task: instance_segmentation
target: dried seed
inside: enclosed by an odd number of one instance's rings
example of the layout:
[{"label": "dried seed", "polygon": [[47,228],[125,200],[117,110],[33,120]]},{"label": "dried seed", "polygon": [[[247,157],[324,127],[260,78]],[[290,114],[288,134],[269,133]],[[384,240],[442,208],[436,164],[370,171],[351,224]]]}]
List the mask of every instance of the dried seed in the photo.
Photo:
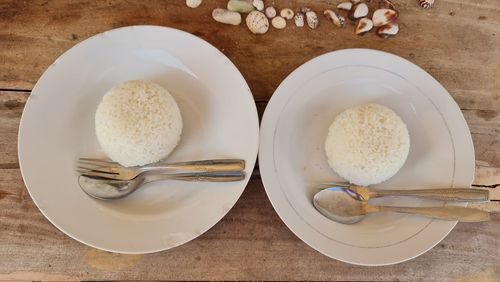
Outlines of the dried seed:
[{"label": "dried seed", "polygon": [[389,0],[380,0],[379,3],[379,8],[384,9],[391,9],[397,11],[395,4],[393,3]]},{"label": "dried seed", "polygon": [[361,0],[351,0],[352,4],[355,5],[363,1]]},{"label": "dried seed", "polygon": [[316,29],[318,27],[319,23],[319,21],[317,15],[314,11],[308,11],[306,14],[306,18],[308,26],[312,29]]},{"label": "dried seed", "polygon": [[389,23],[389,24],[382,26],[377,29],[377,35],[383,38],[387,38],[396,35],[399,31],[399,27],[397,23]]},{"label": "dried seed", "polygon": [[356,5],[351,9],[349,14],[349,18],[354,21],[356,20],[367,16],[369,12],[369,9],[366,3],[361,2]]},{"label": "dried seed", "polygon": [[392,22],[398,18],[398,14],[399,13],[394,10],[390,9],[378,9],[373,13],[372,20],[375,27],[378,27],[383,26],[391,22]]},{"label": "dried seed", "polygon": [[242,13],[248,13],[254,10],[254,6],[249,2],[244,0],[229,0],[227,4],[227,10]]},{"label": "dried seed", "polygon": [[226,24],[237,25],[241,24],[241,16],[239,13],[227,10],[225,9],[218,8],[214,9],[212,13],[212,17],[218,22]]},{"label": "dried seed", "polygon": [[295,25],[298,27],[303,27],[304,25],[304,14],[301,12],[297,12],[294,17]]},{"label": "dried seed", "polygon": [[344,27],[345,25],[345,18],[340,15],[337,13],[331,10],[328,9],[324,11],[324,15],[333,22],[336,26],[340,27]]},{"label": "dried seed", "polygon": [[191,8],[196,8],[201,5],[202,1],[203,0],[186,0],[186,5]]},{"label": "dried seed", "polygon": [[289,9],[290,8],[285,8],[280,11],[280,16],[288,20],[290,20],[294,17],[294,13],[293,10]]},{"label": "dried seed", "polygon": [[419,4],[422,8],[427,9],[432,8],[435,1],[433,0],[419,0]]},{"label": "dried seed", "polygon": [[364,18],[360,19],[355,29],[355,33],[358,35],[363,35],[370,31],[373,27],[373,22],[368,18]]},{"label": "dried seed", "polygon": [[277,14],[276,9],[274,7],[270,6],[265,9],[265,14],[268,18],[272,18],[276,16]]},{"label": "dried seed", "polygon": [[279,16],[275,16],[271,21],[272,26],[276,28],[277,29],[284,29],[286,26],[286,21],[283,17]]},{"label": "dried seed", "polygon": [[255,8],[259,11],[263,11],[264,9],[264,4],[263,0],[253,0],[253,2],[252,3]]},{"label": "dried seed", "polygon": [[263,13],[258,11],[252,11],[247,15],[246,20],[246,24],[250,31],[255,34],[263,34],[267,32],[269,28],[269,21]]},{"label": "dried seed", "polygon": [[352,2],[342,2],[337,5],[337,8],[341,10],[350,11],[352,7]]}]

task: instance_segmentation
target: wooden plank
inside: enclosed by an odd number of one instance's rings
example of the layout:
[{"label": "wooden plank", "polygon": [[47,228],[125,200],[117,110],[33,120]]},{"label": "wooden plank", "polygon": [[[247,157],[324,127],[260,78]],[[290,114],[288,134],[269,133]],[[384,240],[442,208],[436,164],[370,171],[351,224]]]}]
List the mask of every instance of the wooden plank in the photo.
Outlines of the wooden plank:
[{"label": "wooden plank", "polygon": [[302,242],[289,231],[276,214],[267,199],[260,180],[252,180],[237,204],[221,222],[200,237],[186,244],[171,250],[153,254],[132,256],[107,253],[90,248],[64,235],[43,218],[26,193],[17,169],[0,170],[1,183],[0,190],[4,191],[4,196],[0,201],[0,251],[4,259],[0,263],[0,280],[35,280],[44,279],[53,280],[162,279],[185,280],[398,280],[409,280],[444,281],[462,279],[492,281],[499,275],[500,260],[498,253],[497,235],[500,231],[499,218],[489,222],[473,224],[459,224],[442,243],[427,253],[411,261],[393,266],[372,268],[352,266],[323,256]]},{"label": "wooden plank", "polygon": [[475,147],[476,167],[475,184],[478,185],[494,186],[500,184],[500,118],[499,111],[469,110],[463,110],[464,115],[471,131]]},{"label": "wooden plank", "polygon": [[433,9],[425,10],[418,7],[415,0],[397,1],[401,14],[400,20],[401,30],[397,37],[386,40],[380,39],[372,33],[363,37],[352,35],[353,23],[349,23],[345,29],[334,28],[321,14],[324,9],[333,7],[329,1],[296,1],[276,0],[272,2],[277,7],[297,8],[311,5],[320,14],[320,27],[316,30],[291,26],[282,31],[272,30],[262,36],[251,35],[245,26],[228,26],[214,22],[211,16],[212,9],[224,5],[224,1],[207,0],[197,9],[186,8],[183,0],[169,1],[106,1],[23,1],[9,0],[0,2],[0,88],[21,89],[31,89],[44,70],[63,52],[85,38],[112,28],[140,24],[150,24],[173,27],[192,33],[208,41],[224,52],[242,72],[257,99],[268,99],[282,80],[297,67],[310,59],[327,52],[347,48],[370,48],[387,51],[406,58],[425,69],[447,88],[463,109],[500,110],[500,35],[498,31],[500,24],[500,2],[496,0],[439,0]]},{"label": "wooden plank", "polygon": [[19,165],[17,157],[17,137],[20,118],[25,104],[30,93],[20,92],[10,92],[0,91],[0,165],[0,169],[15,169],[19,168]]},{"label": "wooden plank", "polygon": [[[22,109],[28,97],[28,93],[14,92],[0,92],[0,176],[0,252],[5,259],[0,260],[0,280],[84,280],[157,279],[192,280],[390,280],[410,279],[442,281],[462,279],[466,281],[491,281],[500,275],[499,271],[500,261],[497,235],[500,231],[500,216],[489,222],[473,224],[459,224],[441,244],[419,258],[394,266],[373,268],[352,266],[323,256],[302,242],[289,231],[276,214],[267,198],[259,178],[252,179],[242,197],[225,218],[209,231],[193,241],[174,249],[154,254],[136,256],[113,254],[96,250],[79,243],[60,232],[46,220],[33,203],[23,184],[17,162],[16,145],[17,129]],[[497,126],[498,120],[474,111],[464,111],[473,132],[486,134]],[[496,156],[493,163],[489,157],[483,164],[498,164]],[[258,103],[261,113],[266,103]]]}]

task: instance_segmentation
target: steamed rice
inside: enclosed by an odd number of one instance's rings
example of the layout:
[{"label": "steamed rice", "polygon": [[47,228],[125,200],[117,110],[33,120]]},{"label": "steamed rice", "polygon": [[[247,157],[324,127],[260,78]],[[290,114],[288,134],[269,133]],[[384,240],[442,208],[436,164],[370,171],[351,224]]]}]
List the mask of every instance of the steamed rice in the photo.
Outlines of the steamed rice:
[{"label": "steamed rice", "polygon": [[159,161],[167,157],[179,142],[182,130],[182,120],[180,111],[174,99],[167,90],[155,83],[144,81],[137,80],[126,82],[114,87],[104,95],[95,114],[95,128],[98,141],[104,152],[113,160],[127,167],[147,164]]},{"label": "steamed rice", "polygon": [[330,126],[325,145],[329,166],[343,178],[354,184],[365,186],[382,182],[396,174],[403,165],[408,155],[410,143],[408,131],[405,124],[397,114],[387,107],[376,104],[365,104],[348,109],[338,115]]}]

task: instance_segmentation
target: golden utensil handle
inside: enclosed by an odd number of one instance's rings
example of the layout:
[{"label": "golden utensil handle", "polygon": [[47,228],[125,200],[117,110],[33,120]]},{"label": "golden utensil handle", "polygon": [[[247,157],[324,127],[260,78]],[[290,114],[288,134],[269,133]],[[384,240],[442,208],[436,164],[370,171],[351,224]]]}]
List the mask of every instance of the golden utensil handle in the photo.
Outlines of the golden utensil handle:
[{"label": "golden utensil handle", "polygon": [[445,189],[430,189],[408,190],[372,190],[371,198],[375,197],[392,196],[407,196],[427,198],[446,201],[457,201],[476,202],[489,201],[489,191],[481,189],[459,188],[447,188]]},{"label": "golden utensil handle", "polygon": [[239,159],[216,159],[212,160],[191,161],[187,162],[163,163],[157,163],[141,167],[140,169],[144,171],[161,170],[179,171],[188,172],[218,172],[241,171],[245,169],[245,160]]},{"label": "golden utensil handle", "polygon": [[401,213],[414,214],[420,215],[428,217],[446,220],[457,220],[463,222],[477,222],[488,221],[490,218],[490,213],[488,212],[473,208],[459,207],[450,206],[444,207],[402,207],[380,206],[370,206],[375,207],[377,211],[384,211]]},{"label": "golden utensil handle", "polygon": [[162,180],[178,180],[182,181],[203,182],[227,182],[240,181],[245,178],[245,172],[241,171],[237,172],[231,171],[226,171],[222,172],[198,172],[180,173],[168,174],[164,173],[156,174],[151,174],[147,175],[147,182]]}]

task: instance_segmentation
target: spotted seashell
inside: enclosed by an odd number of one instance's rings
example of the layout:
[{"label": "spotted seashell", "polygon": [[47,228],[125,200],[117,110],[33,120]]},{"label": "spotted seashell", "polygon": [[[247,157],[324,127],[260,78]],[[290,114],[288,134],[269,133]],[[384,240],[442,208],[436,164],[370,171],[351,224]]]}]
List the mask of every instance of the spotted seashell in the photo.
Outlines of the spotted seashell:
[{"label": "spotted seashell", "polygon": [[377,35],[383,38],[387,38],[393,36],[395,36],[399,31],[399,25],[396,23],[392,23],[392,22],[388,24],[377,28]]},{"label": "spotted seashell", "polygon": [[432,8],[435,1],[436,0],[419,0],[419,4],[422,8],[427,9]]},{"label": "spotted seashell", "polygon": [[343,17],[339,14],[332,10],[328,9],[324,11],[324,15],[333,22],[333,24],[339,27],[344,27],[345,25],[345,18]]},{"label": "spotted seashell", "polygon": [[361,18],[358,22],[358,23],[355,29],[355,33],[358,35],[363,35],[370,31],[373,27],[373,23],[370,19],[365,17],[366,18]]},{"label": "spotted seashell", "polygon": [[305,23],[304,20],[304,14],[301,12],[297,12],[294,17],[295,25],[298,27],[303,27]]},{"label": "spotted seashell", "polygon": [[319,23],[319,21],[317,15],[314,11],[309,11],[307,12],[306,13],[306,18],[308,26],[312,29],[316,29],[318,27]]},{"label": "spotted seashell", "polygon": [[247,26],[252,33],[257,34],[263,34],[267,32],[269,28],[269,21],[264,13],[257,11],[251,11],[246,18],[246,22]]},{"label": "spotted seashell", "polygon": [[373,13],[372,20],[375,27],[378,27],[386,25],[391,22],[393,22],[398,18],[399,14],[395,10],[389,9],[378,9]]}]

